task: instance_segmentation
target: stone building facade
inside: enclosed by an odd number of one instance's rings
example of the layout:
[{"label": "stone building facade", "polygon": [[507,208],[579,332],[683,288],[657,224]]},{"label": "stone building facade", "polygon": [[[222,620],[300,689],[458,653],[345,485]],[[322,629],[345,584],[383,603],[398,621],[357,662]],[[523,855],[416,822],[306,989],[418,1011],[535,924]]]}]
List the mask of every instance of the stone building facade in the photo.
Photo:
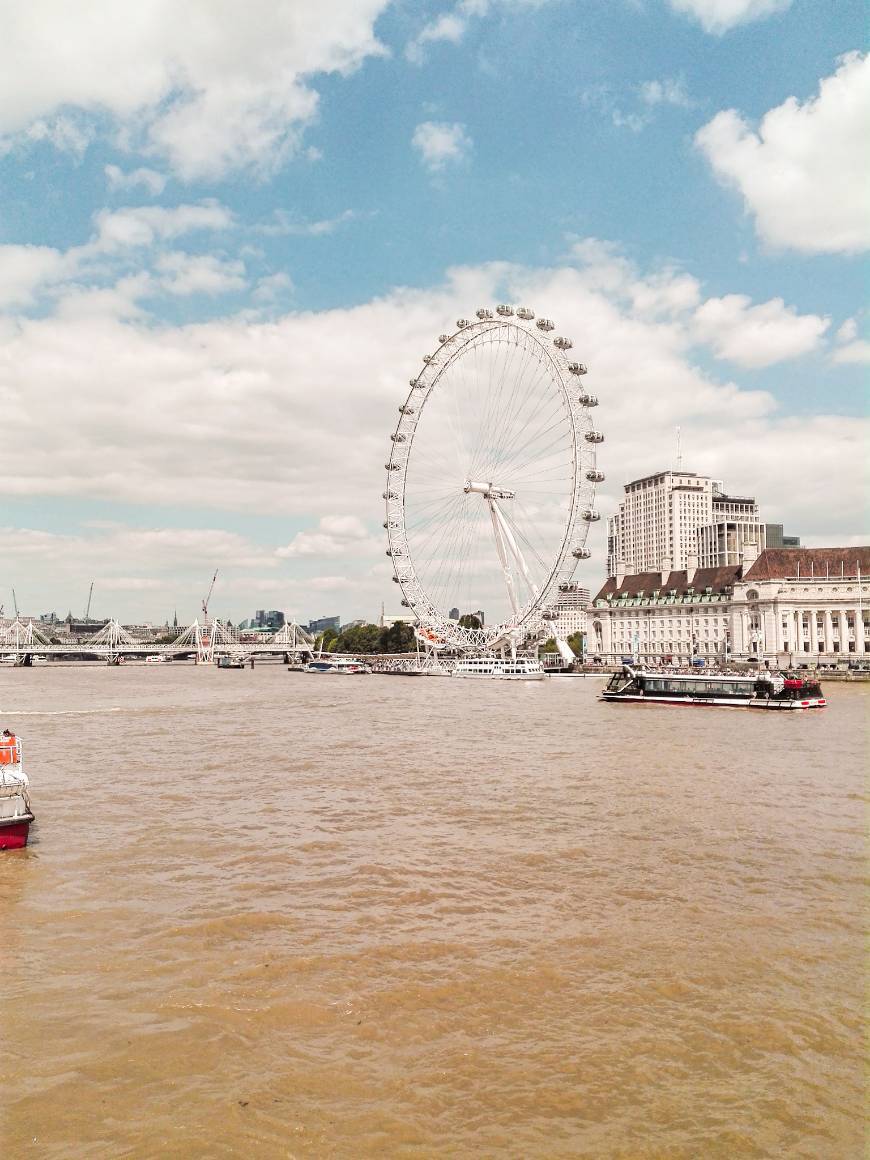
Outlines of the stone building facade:
[{"label": "stone building facade", "polygon": [[870,547],[791,549],[765,549],[755,560],[744,559],[743,576],[735,586],[732,608],[732,645],[736,654],[776,659],[782,663],[795,664],[821,658],[830,661],[870,658],[870,596],[867,581],[870,570]]},{"label": "stone building facade", "polygon": [[778,666],[870,660],[870,603],[866,577],[870,574],[870,547],[767,549],[758,554],[755,545],[746,546],[743,564],[701,569],[693,556],[687,569],[673,570],[666,564],[659,570],[610,577],[589,605],[589,654],[613,662],[629,656],[645,663],[689,664],[699,658],[710,664],[724,664],[733,659],[752,658]]}]

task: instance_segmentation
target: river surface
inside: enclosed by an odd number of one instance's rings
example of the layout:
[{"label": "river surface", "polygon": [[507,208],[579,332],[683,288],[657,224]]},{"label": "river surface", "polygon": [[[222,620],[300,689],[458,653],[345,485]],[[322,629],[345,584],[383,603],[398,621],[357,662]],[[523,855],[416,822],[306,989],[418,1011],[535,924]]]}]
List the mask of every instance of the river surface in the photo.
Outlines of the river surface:
[{"label": "river surface", "polygon": [[250,672],[174,666],[47,668],[0,672],[0,721],[22,735],[38,821],[27,851],[0,854],[0,1148],[5,1157],[92,1160],[156,1157],[346,1157],[857,1158],[863,1154],[862,1010],[866,887],[864,760],[870,685],[828,684],[829,709],[794,714],[601,704],[599,678],[511,684],[428,678],[314,676],[263,664]]}]

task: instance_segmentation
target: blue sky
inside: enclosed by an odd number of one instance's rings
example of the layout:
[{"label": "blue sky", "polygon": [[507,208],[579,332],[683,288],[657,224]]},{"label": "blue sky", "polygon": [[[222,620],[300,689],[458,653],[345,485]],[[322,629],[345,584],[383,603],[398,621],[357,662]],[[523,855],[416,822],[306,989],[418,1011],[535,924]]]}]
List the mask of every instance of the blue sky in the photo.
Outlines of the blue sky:
[{"label": "blue sky", "polygon": [[[215,565],[221,569],[217,609],[237,619],[267,604],[299,615],[371,616],[395,599],[381,540],[381,467],[405,384],[436,335],[479,305],[530,295],[572,335],[595,379],[606,443],[602,513],[612,510],[625,480],[669,464],[675,423],[683,425],[686,466],[719,475],[811,544],[856,542],[866,533],[860,472],[866,384],[867,106],[864,5],[786,0],[477,0],[424,4],[329,0],[314,13],[298,0],[239,6],[191,1],[180,18],[156,2],[137,5],[137,19],[118,26],[108,0],[90,0],[73,19],[58,2],[0,5],[11,33],[0,52],[0,391],[19,437],[5,470],[7,561],[0,602],[14,583],[28,612],[67,611],[95,576],[101,612],[146,619],[193,615]],[[593,588],[602,575],[602,543],[584,575]]]}]

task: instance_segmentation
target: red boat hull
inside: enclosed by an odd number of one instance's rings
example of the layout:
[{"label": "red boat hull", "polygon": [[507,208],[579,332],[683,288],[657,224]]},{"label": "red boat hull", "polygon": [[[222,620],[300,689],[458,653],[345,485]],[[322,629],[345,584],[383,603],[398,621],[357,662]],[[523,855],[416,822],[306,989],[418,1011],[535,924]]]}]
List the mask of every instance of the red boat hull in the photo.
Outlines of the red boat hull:
[{"label": "red boat hull", "polygon": [[21,849],[27,845],[30,825],[30,820],[25,820],[7,824],[0,824],[0,850],[9,849]]}]

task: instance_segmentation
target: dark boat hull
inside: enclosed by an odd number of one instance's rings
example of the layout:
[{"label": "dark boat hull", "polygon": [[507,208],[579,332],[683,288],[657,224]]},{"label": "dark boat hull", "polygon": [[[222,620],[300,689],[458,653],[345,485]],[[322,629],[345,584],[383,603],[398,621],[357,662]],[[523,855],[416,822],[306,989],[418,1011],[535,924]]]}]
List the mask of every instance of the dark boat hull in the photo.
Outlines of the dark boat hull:
[{"label": "dark boat hull", "polygon": [[19,849],[26,847],[28,840],[30,824],[34,818],[29,818],[0,822],[0,850]]}]

